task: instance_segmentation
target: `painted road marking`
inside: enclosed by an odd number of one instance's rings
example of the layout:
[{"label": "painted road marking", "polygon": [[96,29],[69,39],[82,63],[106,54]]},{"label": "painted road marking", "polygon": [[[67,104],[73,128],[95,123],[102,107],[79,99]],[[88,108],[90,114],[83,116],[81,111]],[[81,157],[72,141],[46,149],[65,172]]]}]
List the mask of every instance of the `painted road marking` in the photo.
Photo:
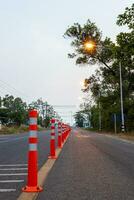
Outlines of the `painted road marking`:
[{"label": "painted road marking", "polygon": [[0,180],[0,183],[19,183],[24,182],[24,180]]},{"label": "painted road marking", "polygon": [[0,140],[5,140],[9,139],[9,137],[0,137]]},{"label": "painted road marking", "polygon": [[6,140],[7,141],[0,141],[1,145],[3,143],[13,142],[12,141],[20,140],[26,138],[28,138],[28,136],[24,136],[24,137],[15,138]]},{"label": "painted road marking", "polygon": [[12,137],[10,136],[0,136],[0,139],[5,138],[7,138],[5,139]]},{"label": "painted road marking", "polygon": [[90,138],[92,136],[80,135],[76,135],[76,137],[81,138]]},{"label": "painted road marking", "polygon": [[23,166],[27,166],[27,164],[0,164],[0,167],[9,167],[7,166],[12,167]]},{"label": "painted road marking", "polygon": [[[13,184],[15,184],[16,182],[17,185],[22,183],[23,182],[24,182],[23,178],[25,177],[23,176],[27,176],[27,173],[22,173],[24,172],[21,170],[27,170],[27,164],[22,164],[18,163],[20,164],[0,164],[0,173],[1,171],[0,178],[1,176],[3,180],[0,180],[0,183],[1,185],[6,184],[11,184],[11,187],[9,188],[0,188],[0,193],[5,193],[16,192],[18,190],[16,186],[16,188],[13,188]],[[21,179],[18,177],[20,176],[24,177]],[[7,179],[6,176],[7,178],[8,176],[8,180],[4,180]],[[27,171],[24,171],[25,172]],[[8,173],[5,173],[6,172]],[[17,172],[19,173],[16,173]]]},{"label": "painted road marking", "polygon": [[0,176],[23,176],[28,174],[26,173],[16,173],[12,174],[0,174]]},{"label": "painted road marking", "polygon": [[29,168],[9,168],[7,169],[3,168],[5,169],[0,169],[0,171],[4,171],[15,170],[27,170]]},{"label": "painted road marking", "polygon": [[0,189],[0,192],[15,192],[17,190],[15,189]]}]

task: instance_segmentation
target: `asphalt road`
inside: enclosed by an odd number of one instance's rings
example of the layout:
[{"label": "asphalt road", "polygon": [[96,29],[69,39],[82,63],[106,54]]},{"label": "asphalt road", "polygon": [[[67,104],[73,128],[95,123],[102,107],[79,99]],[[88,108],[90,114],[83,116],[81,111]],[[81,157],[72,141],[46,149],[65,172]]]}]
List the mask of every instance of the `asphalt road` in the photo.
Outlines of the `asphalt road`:
[{"label": "asphalt road", "polygon": [[130,143],[122,140],[94,133],[90,133],[82,131],[75,129],[69,138],[62,151],[59,157],[49,175],[45,183],[43,192],[38,195],[38,200],[134,200],[134,143]]},{"label": "asphalt road", "polygon": [[[22,186],[26,186],[27,172],[27,163],[28,143],[28,133],[22,133],[24,134],[14,135],[10,135],[0,136],[0,200],[16,200],[19,195],[21,191]],[[46,132],[39,132],[38,135],[39,142],[38,143],[38,157],[39,169],[43,164],[48,158],[49,152],[49,148],[50,132],[48,131]]]}]

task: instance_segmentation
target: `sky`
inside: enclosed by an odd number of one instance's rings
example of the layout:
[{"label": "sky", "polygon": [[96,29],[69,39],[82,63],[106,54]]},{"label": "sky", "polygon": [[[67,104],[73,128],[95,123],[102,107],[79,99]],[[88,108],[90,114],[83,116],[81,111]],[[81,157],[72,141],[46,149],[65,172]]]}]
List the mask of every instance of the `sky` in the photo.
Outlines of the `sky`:
[{"label": "sky", "polygon": [[[95,1],[87,0],[70,0],[66,1],[62,0],[25,0],[21,1],[15,0],[0,0],[0,93],[2,97],[6,94],[11,94],[15,96],[20,96],[25,101],[29,103],[40,98],[44,101],[48,101],[48,103],[55,106],[55,108],[63,117],[67,122],[72,119],[70,113],[75,111],[81,102],[81,96],[83,95],[81,91],[80,81],[90,76],[98,66],[94,66],[80,67],[75,65],[75,60],[68,59],[67,54],[72,51],[70,44],[70,40],[62,37],[67,28],[76,22],[83,24],[89,19],[95,23],[103,33],[103,37],[107,36],[112,38],[115,41],[116,36],[122,29],[116,25],[116,20],[118,15],[124,12],[125,7],[130,6],[133,2],[133,0],[93,0]],[[73,105],[73,107],[61,109],[61,111],[57,106],[59,105]]]}]

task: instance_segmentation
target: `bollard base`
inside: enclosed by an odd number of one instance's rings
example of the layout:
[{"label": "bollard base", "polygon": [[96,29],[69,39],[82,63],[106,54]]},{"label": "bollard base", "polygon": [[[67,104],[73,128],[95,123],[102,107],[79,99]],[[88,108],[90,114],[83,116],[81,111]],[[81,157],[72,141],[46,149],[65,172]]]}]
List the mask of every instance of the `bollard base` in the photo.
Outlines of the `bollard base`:
[{"label": "bollard base", "polygon": [[48,159],[57,159],[57,156],[48,156]]},{"label": "bollard base", "polygon": [[60,149],[61,149],[64,147],[62,146],[57,147]]},{"label": "bollard base", "polygon": [[25,192],[40,192],[44,189],[42,187],[38,186],[26,186],[22,188],[22,191]]}]

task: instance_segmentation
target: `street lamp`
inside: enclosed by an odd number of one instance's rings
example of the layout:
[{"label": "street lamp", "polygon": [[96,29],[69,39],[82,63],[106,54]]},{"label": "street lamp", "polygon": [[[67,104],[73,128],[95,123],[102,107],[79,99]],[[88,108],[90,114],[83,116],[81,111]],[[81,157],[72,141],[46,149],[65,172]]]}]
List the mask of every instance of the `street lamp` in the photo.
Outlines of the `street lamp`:
[{"label": "street lamp", "polygon": [[80,84],[83,90],[89,89],[88,88],[89,83],[90,85],[90,80],[87,78],[82,81],[80,81]]},{"label": "street lamp", "polygon": [[83,81],[80,81],[80,85],[82,88],[85,87],[85,81],[81,80]]},{"label": "street lamp", "polygon": [[[119,72],[120,76],[120,93],[121,107],[121,130],[124,134],[125,130],[125,126],[124,113],[123,100],[123,96],[122,81],[122,69],[121,60],[119,63],[119,70],[120,74]],[[96,45],[93,41],[89,40],[91,41],[87,41],[84,43],[84,47],[86,51],[90,51],[89,52],[95,48],[96,48]],[[107,47],[106,49],[108,49]]]},{"label": "street lamp", "polygon": [[95,42],[94,42],[90,40],[90,41],[85,42],[84,45],[85,50],[90,51],[88,50],[93,50],[94,49],[96,45],[95,46]]}]

